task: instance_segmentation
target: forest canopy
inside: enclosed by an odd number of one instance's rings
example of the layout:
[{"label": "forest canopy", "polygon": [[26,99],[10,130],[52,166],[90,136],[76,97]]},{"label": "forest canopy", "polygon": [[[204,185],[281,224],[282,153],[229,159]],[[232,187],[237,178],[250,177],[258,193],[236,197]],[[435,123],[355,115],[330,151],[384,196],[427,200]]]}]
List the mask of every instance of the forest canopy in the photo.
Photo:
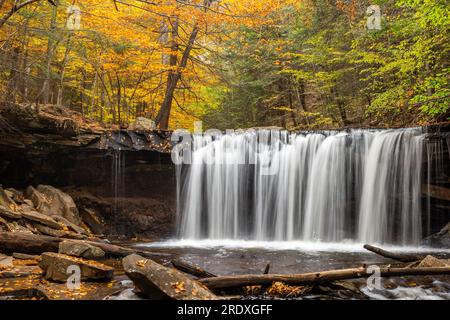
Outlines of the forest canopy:
[{"label": "forest canopy", "polygon": [[219,129],[262,126],[281,126],[290,129],[305,129],[351,127],[389,127],[422,125],[450,120],[450,44],[450,7],[447,0],[264,0],[0,0],[0,87],[2,103],[54,104],[81,112],[85,117],[125,128],[139,116],[150,118],[162,129],[193,128],[194,122],[202,120],[205,126]]}]

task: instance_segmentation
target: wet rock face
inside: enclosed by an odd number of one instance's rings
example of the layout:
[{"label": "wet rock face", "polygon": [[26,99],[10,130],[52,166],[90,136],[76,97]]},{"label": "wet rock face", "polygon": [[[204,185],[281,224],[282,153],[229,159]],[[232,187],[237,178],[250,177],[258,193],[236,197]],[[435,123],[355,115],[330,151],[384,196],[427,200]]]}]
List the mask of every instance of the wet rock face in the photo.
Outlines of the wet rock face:
[{"label": "wet rock face", "polygon": [[450,248],[450,222],[445,226],[438,232],[427,237],[422,241],[422,245],[444,248]]},{"label": "wet rock face", "polygon": [[159,239],[172,236],[174,233],[174,225],[175,199],[171,198],[171,194],[166,198],[163,196],[153,194],[148,197],[123,196],[117,198],[109,196],[98,195],[96,190],[87,190],[83,188],[67,190],[74,199],[82,214],[83,221],[89,226],[93,233],[106,235],[121,236],[132,238],[136,237],[150,239]]},{"label": "wet rock face", "polygon": [[[40,212],[45,212],[50,217],[74,230],[78,226],[88,226],[93,233],[98,235],[148,238],[157,239],[174,236],[174,221],[176,209],[176,187],[175,170],[170,154],[144,150],[138,151],[88,150],[67,150],[67,152],[60,152],[47,156],[36,156],[20,160],[16,159],[13,154],[7,170],[0,170],[0,180],[7,186],[26,191],[23,205]],[[73,200],[66,198],[64,194],[69,195]],[[27,161],[28,165],[23,165],[22,161]]]}]

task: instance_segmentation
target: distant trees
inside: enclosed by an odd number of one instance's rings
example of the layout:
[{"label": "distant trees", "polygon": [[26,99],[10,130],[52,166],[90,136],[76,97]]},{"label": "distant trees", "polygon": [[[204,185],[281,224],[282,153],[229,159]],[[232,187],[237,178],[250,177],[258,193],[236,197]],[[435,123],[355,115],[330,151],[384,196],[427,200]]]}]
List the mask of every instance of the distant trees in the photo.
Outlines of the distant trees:
[{"label": "distant trees", "polygon": [[[170,127],[192,127],[194,121],[204,112],[196,107],[196,103],[202,100],[202,91],[215,81],[216,76],[211,67],[210,52],[216,51],[212,40],[225,36],[223,25],[263,24],[267,14],[283,5],[279,0],[269,0],[262,5],[260,1],[250,0],[244,4],[237,0],[159,0],[155,1],[137,0],[81,0],[77,1],[67,0],[51,1],[53,6],[44,6],[45,1],[23,1],[19,8],[14,1],[15,7],[0,7],[0,14],[8,15],[11,9],[15,13],[0,30],[0,56],[3,62],[0,68],[0,89],[5,100],[10,101],[64,105],[82,112],[87,117],[92,117],[104,122],[126,125],[136,117],[142,115],[151,118],[163,129]],[[78,30],[67,30],[68,8],[73,5],[80,6],[82,27]]]},{"label": "distant trees", "polygon": [[[343,126],[378,126],[418,124],[449,120],[449,9],[445,1],[413,0],[344,1],[338,0],[247,0],[110,0],[28,0],[16,1],[0,0],[0,91],[3,101],[56,104],[78,110],[85,116],[107,123],[126,125],[139,116],[151,117],[162,129],[179,127],[192,128],[194,121],[203,118],[208,126],[223,128],[274,125],[296,128],[319,128]],[[367,30],[367,7],[375,3],[381,7],[381,30]],[[78,6],[81,12],[81,27],[75,31],[66,26],[72,4]]]},{"label": "distant trees", "polygon": [[219,87],[218,91],[221,101],[217,109],[207,113],[205,117],[210,125],[218,123],[223,127],[266,125],[278,125],[293,128],[315,128],[353,126],[398,126],[413,125],[450,119],[449,72],[449,8],[444,1],[423,1],[404,0],[378,1],[382,11],[381,30],[367,30],[367,8],[374,3],[367,1],[346,1],[308,0],[295,7],[291,6],[273,14],[274,23],[266,28],[242,28],[239,34],[222,44],[224,54],[219,61],[223,71],[221,76],[227,84],[226,89]]}]

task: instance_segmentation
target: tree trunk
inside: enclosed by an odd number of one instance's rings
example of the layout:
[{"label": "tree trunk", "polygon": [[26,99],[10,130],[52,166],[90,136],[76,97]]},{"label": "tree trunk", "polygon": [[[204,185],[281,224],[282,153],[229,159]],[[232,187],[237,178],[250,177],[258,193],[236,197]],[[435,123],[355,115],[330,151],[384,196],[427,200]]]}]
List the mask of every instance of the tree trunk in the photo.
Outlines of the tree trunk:
[{"label": "tree trunk", "polygon": [[[247,275],[225,276],[207,278],[198,280],[211,289],[239,288],[245,286],[269,285],[275,282],[282,282],[291,285],[306,285],[317,284],[334,281],[369,277],[374,274],[363,267],[357,268],[343,269],[301,274],[291,274],[287,275],[281,274],[258,275],[258,274]],[[450,274],[450,267],[441,267],[437,268],[380,268],[380,277],[386,277],[416,275],[439,275]]]},{"label": "tree trunk", "polygon": [[[175,71],[169,71],[165,95],[163,102],[154,122],[163,130],[168,129],[171,108],[174,97],[174,93],[179,80],[181,79],[182,71],[186,66],[197,37],[199,32],[199,27],[197,23],[195,23],[179,64],[177,65],[176,56],[172,54],[170,66],[177,66]],[[178,36],[178,20],[176,26],[172,25],[172,32],[172,47],[178,51],[178,42],[174,35]],[[204,0],[203,5],[205,12],[211,4],[211,0]]]},{"label": "tree trunk", "polygon": [[15,102],[16,100],[17,86],[18,82],[18,78],[20,74],[19,69],[20,68],[19,64],[20,48],[18,47],[14,47],[12,51],[12,55],[11,60],[9,77],[8,81],[7,90],[6,101],[11,102],[11,101]]},{"label": "tree trunk", "polygon": [[121,88],[121,84],[120,79],[116,73],[117,87],[117,110],[118,120],[118,124],[121,125],[121,103],[122,97]]},{"label": "tree trunk", "polygon": [[63,105],[63,100],[64,84],[65,70],[67,65],[69,54],[71,49],[70,46],[72,33],[71,35],[70,33],[67,39],[67,46],[64,55],[61,67],[60,74],[57,96],[57,100],[56,104],[60,106]]},{"label": "tree trunk", "polygon": [[42,100],[42,104],[48,104],[50,98],[51,76],[51,67],[54,53],[55,49],[55,42],[54,40],[57,21],[57,11],[58,1],[55,1],[56,5],[52,9],[52,13],[51,17],[49,35],[47,47],[46,60],[46,65],[45,69],[44,80],[42,90],[43,95]]},{"label": "tree trunk", "polygon": [[[0,28],[11,18],[14,13],[18,11],[24,7],[36,2],[41,1],[39,0],[29,0],[25,1],[20,4],[16,4],[7,12],[0,18]],[[0,10],[3,6],[5,1],[3,0],[1,0],[0,3]]]},{"label": "tree trunk", "polygon": [[171,52],[169,60],[169,67],[170,67],[167,79],[166,91],[164,99],[160,109],[156,118],[156,122],[161,129],[167,129],[168,127],[170,112],[172,105],[174,92],[176,88],[178,81],[178,70],[172,70],[177,67],[178,59],[178,52],[179,48],[178,39],[178,18],[174,16],[174,21],[172,22],[171,37]]}]

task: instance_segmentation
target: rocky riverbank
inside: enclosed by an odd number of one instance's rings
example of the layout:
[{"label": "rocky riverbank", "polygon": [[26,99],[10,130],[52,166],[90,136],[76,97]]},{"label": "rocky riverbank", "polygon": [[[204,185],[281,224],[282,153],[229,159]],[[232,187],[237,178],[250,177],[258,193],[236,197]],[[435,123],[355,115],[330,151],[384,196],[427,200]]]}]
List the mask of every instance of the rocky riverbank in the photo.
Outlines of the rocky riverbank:
[{"label": "rocky riverbank", "polygon": [[[232,289],[217,287],[217,283],[225,279],[205,271],[209,276],[218,278],[211,281],[191,272],[199,267],[163,258],[166,252],[154,253],[129,247],[123,243],[158,240],[174,236],[176,198],[175,169],[170,157],[170,132],[151,130],[139,123],[131,130],[108,128],[82,119],[79,114],[62,108],[43,106],[39,110],[27,105],[0,107],[0,223],[0,299],[105,299],[123,296],[127,292],[134,297],[183,299],[196,298],[208,299],[251,298],[301,298],[305,297],[366,299],[360,283],[356,286],[353,280],[331,280],[325,283],[303,283],[274,281],[277,277],[263,279],[265,284],[246,285],[238,283]],[[433,177],[422,189],[424,206],[433,213],[429,222],[429,232],[423,244],[446,248],[450,247],[449,210],[450,206],[447,153],[441,142],[439,130],[433,130],[437,153],[429,165]],[[430,263],[423,268],[447,268],[448,262],[420,256],[414,264],[390,264],[381,259],[378,264],[383,267],[416,268],[423,262]],[[248,272],[247,263],[219,275]],[[349,275],[359,275],[365,263],[345,267],[355,267]],[[267,268],[250,272],[270,274]],[[122,245],[111,244],[113,240],[120,240]],[[301,274],[299,280],[311,277]],[[248,274],[249,279],[261,279]],[[290,272],[280,268],[279,273]],[[76,285],[76,289],[70,288],[70,284]],[[431,199],[427,204],[425,195]],[[156,269],[158,276],[152,277]]]}]

